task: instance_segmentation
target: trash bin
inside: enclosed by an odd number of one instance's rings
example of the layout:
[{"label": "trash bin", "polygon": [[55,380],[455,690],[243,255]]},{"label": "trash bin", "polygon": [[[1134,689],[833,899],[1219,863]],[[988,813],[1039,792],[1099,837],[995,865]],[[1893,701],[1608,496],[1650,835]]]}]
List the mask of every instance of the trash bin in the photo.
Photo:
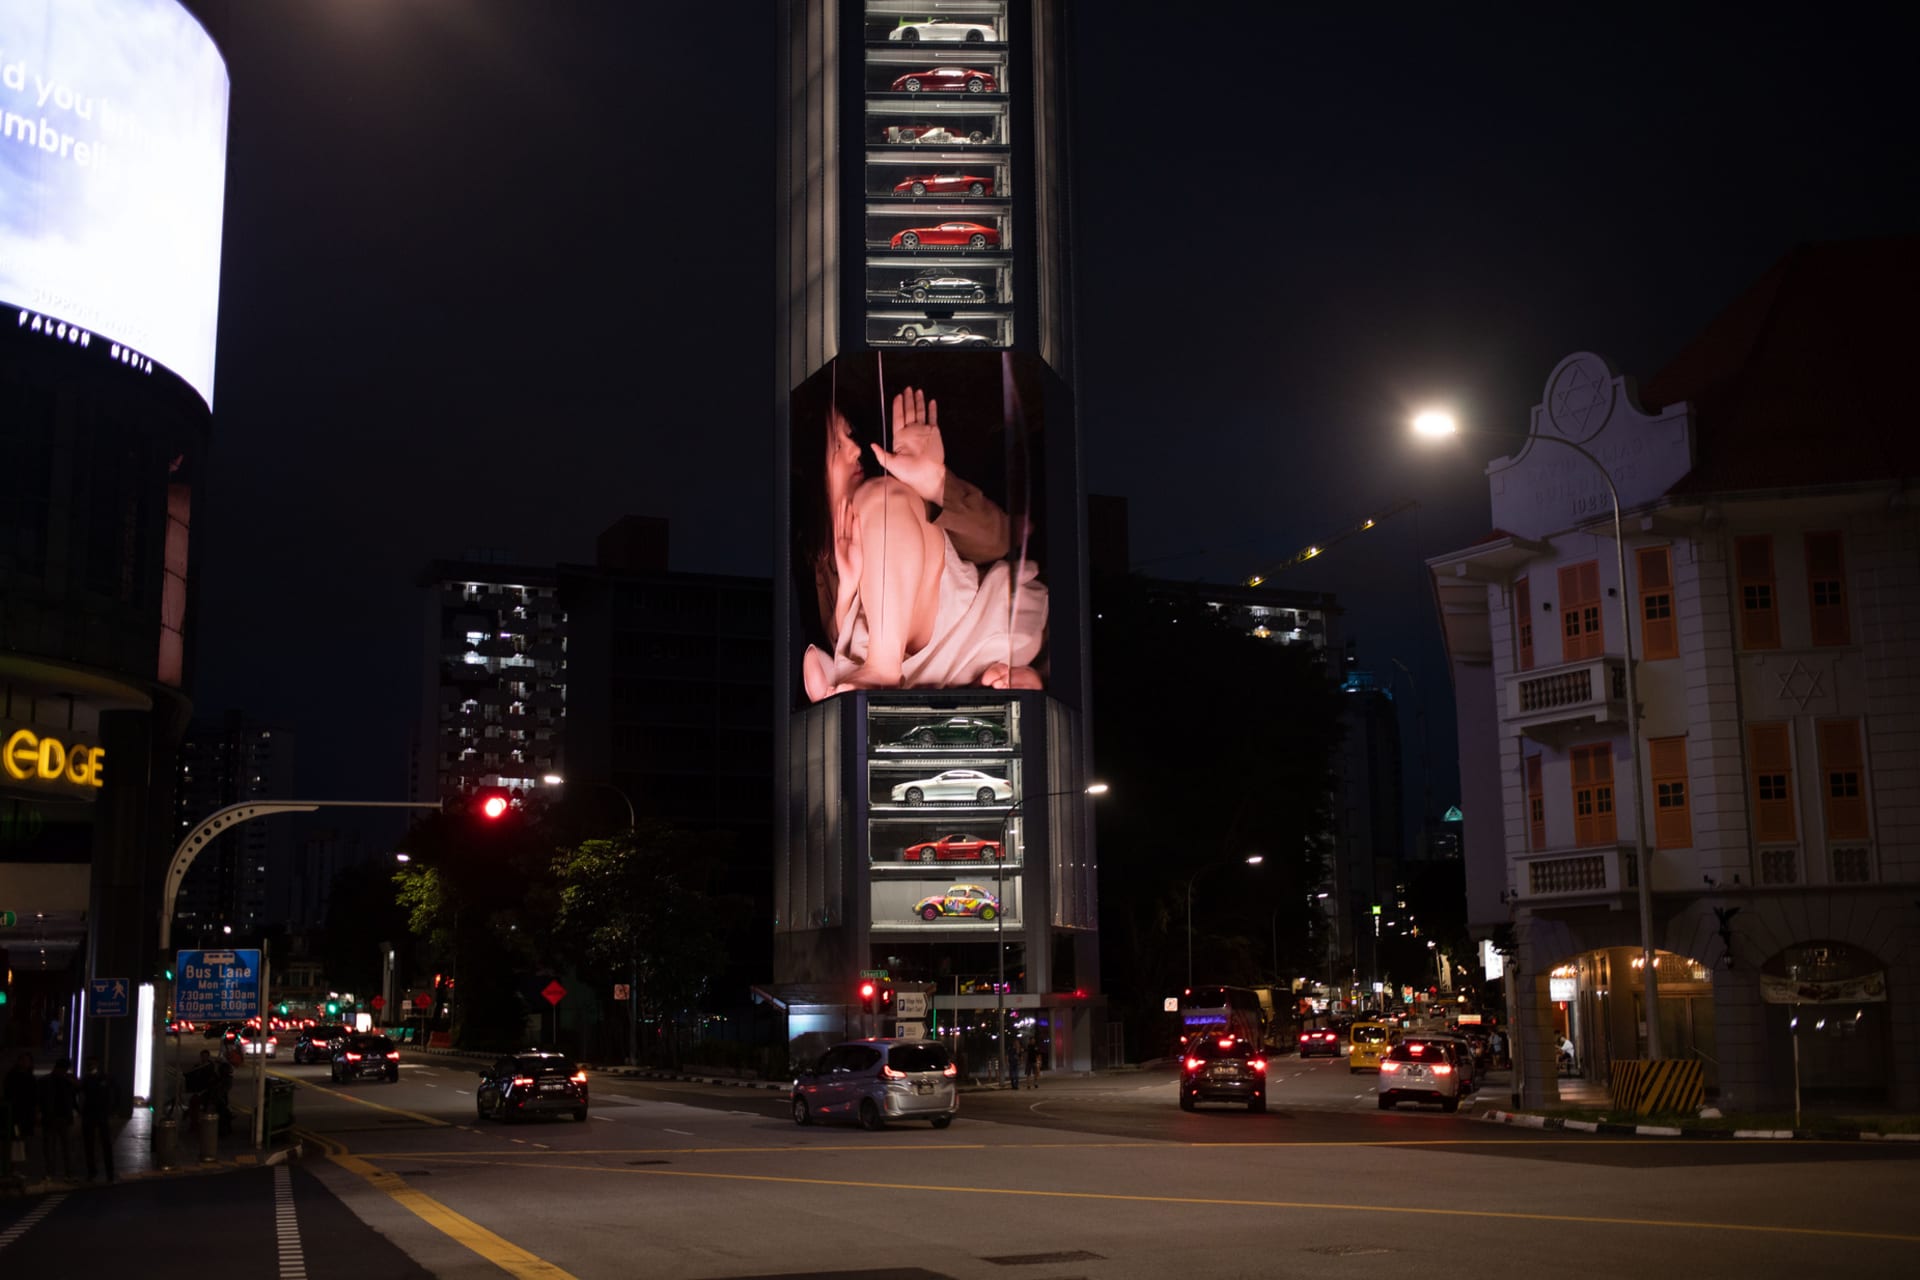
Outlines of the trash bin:
[{"label": "trash bin", "polygon": [[218,1115],[210,1109],[202,1112],[198,1119],[199,1159],[203,1162],[212,1162],[218,1160]]},{"label": "trash bin", "polygon": [[155,1120],[152,1130],[153,1153],[155,1165],[162,1169],[174,1167],[178,1122],[170,1117]]},{"label": "trash bin", "polygon": [[266,1082],[265,1113],[265,1134],[268,1141],[291,1131],[294,1122],[293,1109],[293,1100],[295,1089],[293,1082],[270,1076]]}]

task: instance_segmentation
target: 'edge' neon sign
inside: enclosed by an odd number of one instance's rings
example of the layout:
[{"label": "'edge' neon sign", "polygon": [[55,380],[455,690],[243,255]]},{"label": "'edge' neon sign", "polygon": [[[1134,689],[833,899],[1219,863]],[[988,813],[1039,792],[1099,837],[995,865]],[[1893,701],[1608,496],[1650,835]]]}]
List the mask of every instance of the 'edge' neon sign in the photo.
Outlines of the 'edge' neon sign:
[{"label": "'edge' neon sign", "polygon": [[17,781],[62,781],[81,786],[103,787],[105,748],[76,745],[71,747],[52,737],[36,735],[31,729],[21,728],[9,736],[0,752],[0,770]]}]

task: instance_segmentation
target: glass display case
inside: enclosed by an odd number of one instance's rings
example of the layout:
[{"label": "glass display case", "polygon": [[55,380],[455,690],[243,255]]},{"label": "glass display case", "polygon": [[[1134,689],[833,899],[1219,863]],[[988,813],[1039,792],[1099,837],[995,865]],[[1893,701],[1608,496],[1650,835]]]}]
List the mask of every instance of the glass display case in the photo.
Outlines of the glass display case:
[{"label": "glass display case", "polygon": [[865,10],[864,140],[867,339],[871,346],[996,347],[1010,345],[1012,240],[1008,132],[1012,66],[1006,39],[1006,0],[909,4],[898,0],[868,0]]}]

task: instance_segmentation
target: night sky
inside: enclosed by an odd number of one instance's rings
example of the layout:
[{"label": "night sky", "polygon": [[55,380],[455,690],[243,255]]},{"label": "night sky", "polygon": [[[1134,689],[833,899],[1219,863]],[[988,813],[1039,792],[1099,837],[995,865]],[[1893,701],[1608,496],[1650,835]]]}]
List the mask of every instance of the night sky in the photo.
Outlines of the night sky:
[{"label": "night sky", "polygon": [[[1135,567],[1158,576],[1236,581],[1400,498],[1421,505],[1276,582],[1340,595],[1362,665],[1386,677],[1396,657],[1413,669],[1430,711],[1438,803],[1451,800],[1453,715],[1423,561],[1487,532],[1484,459],[1508,451],[1497,438],[1447,456],[1415,451],[1403,427],[1412,408],[1444,401],[1470,426],[1515,438],[1559,357],[1592,348],[1643,380],[1795,242],[1910,233],[1920,224],[1911,110],[1913,23],[1886,7],[1719,10],[1716,16],[1535,12],[1463,19],[1429,5],[1394,15],[1250,2],[1184,6],[1078,0],[1079,392],[1089,489],[1130,499]],[[676,570],[772,573],[773,18],[759,6],[566,0],[235,0],[223,42],[233,82],[214,449],[198,534],[200,711],[235,707],[298,731],[301,791],[320,796],[400,796],[419,687],[420,601],[414,578],[429,559],[491,549],[520,562],[590,561],[597,532],[627,512],[670,517]]]}]

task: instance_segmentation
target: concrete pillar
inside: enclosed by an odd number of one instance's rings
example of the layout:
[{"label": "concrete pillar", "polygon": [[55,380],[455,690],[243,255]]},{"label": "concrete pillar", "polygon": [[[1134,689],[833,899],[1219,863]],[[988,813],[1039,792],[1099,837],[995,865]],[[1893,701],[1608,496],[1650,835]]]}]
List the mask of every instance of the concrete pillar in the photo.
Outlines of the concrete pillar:
[{"label": "concrete pillar", "polygon": [[1558,1048],[1554,1028],[1549,973],[1520,973],[1516,986],[1514,1038],[1515,1070],[1521,1085],[1521,1106],[1531,1109],[1557,1104],[1560,1100],[1558,1085]]}]

